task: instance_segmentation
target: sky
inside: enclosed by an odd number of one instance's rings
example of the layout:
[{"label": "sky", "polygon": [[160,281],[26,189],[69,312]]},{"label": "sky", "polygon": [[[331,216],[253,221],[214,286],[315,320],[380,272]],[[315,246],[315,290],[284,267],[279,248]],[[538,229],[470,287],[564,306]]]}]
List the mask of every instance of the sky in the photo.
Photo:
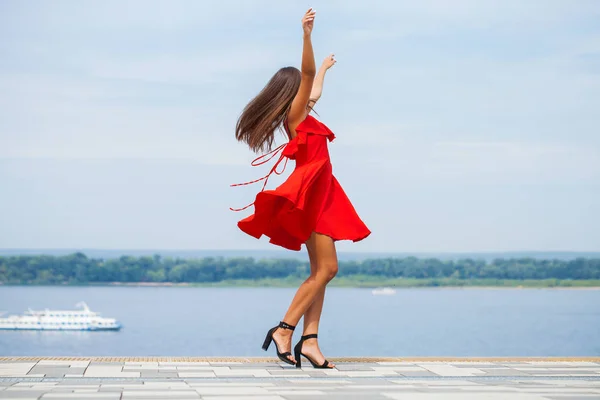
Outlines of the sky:
[{"label": "sky", "polygon": [[[249,204],[261,186],[229,187],[264,175],[267,169],[248,165],[255,156],[234,138],[234,127],[241,110],[280,66],[300,66],[302,38],[300,19],[309,6],[318,11],[312,38],[318,64],[332,52],[338,61],[327,75],[317,117],[337,134],[330,147],[334,173],[373,235],[360,243],[338,242],[338,250],[365,252],[600,251],[600,2],[593,0],[484,0],[360,1],[352,0],[279,1],[245,0],[199,1],[66,0],[29,2],[6,0],[0,2],[0,248],[208,249],[270,249],[267,238],[257,240],[242,233],[235,224],[252,210],[236,214],[228,209]],[[273,179],[268,188],[274,188],[282,179]]]}]

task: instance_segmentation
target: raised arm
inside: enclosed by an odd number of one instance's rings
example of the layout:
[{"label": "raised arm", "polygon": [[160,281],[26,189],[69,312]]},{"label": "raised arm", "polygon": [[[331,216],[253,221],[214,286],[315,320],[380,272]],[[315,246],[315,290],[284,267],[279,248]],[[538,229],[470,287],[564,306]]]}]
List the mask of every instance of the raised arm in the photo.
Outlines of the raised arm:
[{"label": "raised arm", "polygon": [[332,54],[325,58],[314,80],[314,81],[308,105],[309,107],[313,107],[316,102],[320,99],[322,92],[325,75],[328,69],[332,67],[336,62],[333,54]]},{"label": "raised arm", "polygon": [[288,126],[293,131],[306,118],[307,112],[307,107],[316,73],[316,69],[311,39],[311,35],[314,24],[315,11],[312,8],[307,11],[302,20],[303,34],[303,46],[301,70],[301,82],[297,94],[292,102],[288,116]]}]

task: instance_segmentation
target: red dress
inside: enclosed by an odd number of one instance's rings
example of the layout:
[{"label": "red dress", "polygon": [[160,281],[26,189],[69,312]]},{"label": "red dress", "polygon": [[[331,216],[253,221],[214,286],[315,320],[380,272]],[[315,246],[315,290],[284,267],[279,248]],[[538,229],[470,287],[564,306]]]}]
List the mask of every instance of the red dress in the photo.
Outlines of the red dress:
[{"label": "red dress", "polygon": [[[326,142],[334,140],[335,135],[327,126],[310,115],[296,127],[297,136],[279,147],[253,161],[252,165],[259,165],[269,161],[281,150],[283,150],[278,160],[266,176],[258,180],[232,186],[243,185],[265,180],[262,191],[257,194],[254,204],[255,213],[238,222],[238,227],[244,232],[258,239],[263,235],[268,236],[271,243],[288,249],[297,251],[301,249],[301,245],[307,241],[313,231],[330,237],[334,240],[351,240],[355,242],[366,238],[371,232],[360,218],[340,185],[332,173],[332,167]],[[273,190],[264,190],[268,179],[271,173],[282,174],[276,170],[283,158],[296,160],[296,168],[285,182]],[[240,209],[231,209],[235,211],[241,211],[252,204]]]}]

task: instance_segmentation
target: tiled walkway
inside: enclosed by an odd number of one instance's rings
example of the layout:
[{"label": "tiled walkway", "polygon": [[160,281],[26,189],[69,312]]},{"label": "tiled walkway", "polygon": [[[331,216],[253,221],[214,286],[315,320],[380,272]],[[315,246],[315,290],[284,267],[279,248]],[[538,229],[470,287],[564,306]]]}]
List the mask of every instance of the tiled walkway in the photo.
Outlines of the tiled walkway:
[{"label": "tiled walkway", "polygon": [[0,399],[211,399],[216,400],[249,399],[260,400],[345,399],[484,400],[506,399],[511,400],[551,400],[600,399],[600,359],[555,360],[547,359],[530,360],[488,359],[466,360],[403,359],[378,361],[374,359],[336,359],[337,368],[333,370],[316,370],[308,365],[299,370],[271,359],[182,359],[176,360],[163,358],[119,359],[50,358],[46,359],[0,358]]}]

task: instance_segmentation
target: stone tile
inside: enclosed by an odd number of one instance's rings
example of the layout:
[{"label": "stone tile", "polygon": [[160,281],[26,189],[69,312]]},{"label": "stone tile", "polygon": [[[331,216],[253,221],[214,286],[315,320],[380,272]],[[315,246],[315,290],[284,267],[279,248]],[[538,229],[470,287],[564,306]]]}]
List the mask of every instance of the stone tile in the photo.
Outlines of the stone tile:
[{"label": "stone tile", "polygon": [[337,363],[336,365],[336,369],[340,371],[373,371],[373,370],[378,368],[379,367],[374,367],[369,364],[353,364]]},{"label": "stone tile", "polygon": [[360,384],[352,385],[340,388],[335,390],[336,393],[346,390],[350,390],[354,392],[384,392],[388,391],[401,392],[408,392],[412,393],[416,391],[419,391],[420,387],[414,385],[406,384],[404,385],[394,384],[390,384],[392,385],[380,383],[382,384]]},{"label": "stone tile", "polygon": [[66,368],[70,367],[77,368],[84,368],[90,365],[90,361],[82,361],[50,360],[41,360],[36,363],[36,366],[40,367],[44,367],[53,366]]},{"label": "stone tile", "polygon": [[596,362],[578,361],[525,361],[527,362],[518,363],[522,365],[527,364],[539,366],[563,366],[567,365],[572,366],[583,366],[596,367],[600,367],[600,363]]},{"label": "stone tile", "polygon": [[519,388],[514,389],[522,393],[537,393],[535,394],[543,393],[549,394],[572,395],[593,395],[600,399],[600,390],[581,389],[571,388],[554,388],[550,389],[532,388],[527,389]]},{"label": "stone tile", "polygon": [[121,367],[121,369],[124,365],[124,363],[120,362],[105,362],[91,361],[88,366],[89,367]]},{"label": "stone tile", "polygon": [[141,362],[127,361],[122,364],[125,366],[130,366],[149,367],[154,367],[158,368],[159,364],[159,362],[158,361],[154,362]]},{"label": "stone tile", "polygon": [[134,382],[131,384],[102,384],[100,390],[107,390],[111,389],[124,390],[154,390],[163,391],[172,389],[175,390],[186,390],[191,388],[187,383],[179,381],[167,382],[153,382],[148,381],[144,382]]},{"label": "stone tile", "polygon": [[291,370],[287,370],[280,369],[282,370],[266,370],[268,371],[270,375],[277,376],[291,376],[295,375],[308,376],[308,371],[304,371],[295,369]]},{"label": "stone tile", "polygon": [[233,364],[229,365],[229,367],[233,369],[238,367],[245,368],[293,368],[295,367],[288,364],[273,362],[263,362],[257,363],[259,362],[255,363],[235,364]]},{"label": "stone tile", "polygon": [[215,373],[211,371],[206,371],[202,372],[178,372],[178,377],[181,378],[207,378],[216,377]]},{"label": "stone tile", "polygon": [[390,371],[405,372],[403,371],[410,372],[427,372],[428,370],[422,367],[416,366],[375,366],[371,368],[373,369],[371,370],[378,371]]},{"label": "stone tile", "polygon": [[471,392],[484,393],[482,392],[491,393],[504,393],[506,394],[518,392],[521,390],[515,387],[495,385],[479,385],[481,386],[460,387],[461,392]]},{"label": "stone tile", "polygon": [[479,394],[475,393],[411,393],[409,398],[406,394],[398,393],[381,393],[385,396],[390,399],[407,400],[405,399],[416,400],[545,400],[543,396],[524,394],[510,394],[510,398],[506,394],[498,393]]},{"label": "stone tile", "polygon": [[178,378],[179,376],[178,372],[174,371],[165,372],[153,371],[143,371],[145,372],[141,372],[141,378]]},{"label": "stone tile", "polygon": [[267,394],[271,393],[264,388],[255,386],[239,386],[235,387],[225,386],[219,387],[201,387],[203,388],[196,387],[195,389],[203,398],[207,395],[259,395]]},{"label": "stone tile", "polygon": [[53,387],[59,383],[57,382],[42,382],[26,381],[24,382],[19,382],[15,383],[10,387],[13,389],[21,387],[41,387],[45,388],[49,387]]},{"label": "stone tile", "polygon": [[85,377],[110,377],[133,378],[140,377],[140,372],[123,372],[122,369],[123,367],[120,365],[110,365],[106,366],[104,365],[100,366],[94,365],[90,365],[86,370],[84,374]]},{"label": "stone tile", "polygon": [[218,377],[230,377],[239,376],[262,377],[271,377],[270,373],[264,369],[248,369],[250,368],[244,369],[219,369],[215,368],[215,375]]},{"label": "stone tile", "polygon": [[134,372],[155,371],[166,371],[164,372],[176,371],[179,369],[178,368],[174,366],[149,366],[145,367],[141,366],[124,366],[123,369],[124,372]]},{"label": "stone tile", "polygon": [[92,393],[62,393],[47,393],[42,396],[41,399],[67,399],[71,400],[76,399],[109,399],[120,400],[120,393],[108,393],[104,392]]},{"label": "stone tile", "polygon": [[416,363],[411,361],[378,361],[380,362],[375,362],[371,364],[388,366],[389,365],[416,365]]},{"label": "stone tile", "polygon": [[61,366],[59,365],[65,366],[69,366],[72,362],[76,362],[75,361],[65,360],[54,360],[50,359],[46,360],[44,359],[36,362],[37,365],[54,365]]},{"label": "stone tile", "polygon": [[75,384],[68,382],[66,382],[62,381],[64,382],[59,382],[53,387],[56,389],[60,388],[61,389],[69,389],[73,390],[80,389],[96,389],[96,390],[100,388],[100,384]]},{"label": "stone tile", "polygon": [[430,371],[401,371],[400,370],[399,375],[406,377],[436,377],[440,375],[438,375]]},{"label": "stone tile", "polygon": [[440,386],[453,386],[457,387],[474,386],[480,386],[483,384],[467,380],[458,380],[454,379],[450,380],[399,380],[391,379],[390,382],[397,384],[403,384],[408,383],[412,385],[431,386],[435,387]]},{"label": "stone tile", "polygon": [[205,400],[261,400],[287,400],[283,397],[275,395],[270,395],[272,396],[252,396],[251,398],[244,396],[203,396],[202,399]]},{"label": "stone tile", "polygon": [[505,368],[507,369],[492,369],[482,368],[481,371],[485,372],[486,375],[495,376],[530,376],[530,374],[526,372],[513,369]]},{"label": "stone tile", "polygon": [[311,396],[311,400],[314,396],[325,395],[326,393],[320,390],[277,390],[275,391],[271,391],[272,395],[273,394],[284,396]]},{"label": "stone tile", "polygon": [[469,376],[486,375],[482,370],[475,368],[458,368],[452,365],[425,365],[424,368],[442,377],[465,376]]},{"label": "stone tile", "polygon": [[[145,368],[137,366],[131,366],[129,367],[124,367],[120,370],[123,372],[139,372],[154,371],[158,372],[160,368],[156,367],[149,367]],[[175,370],[177,369],[172,369]]]},{"label": "stone tile", "polygon": [[337,385],[326,386],[322,385],[311,385],[308,379],[306,384],[302,385],[296,384],[298,385],[289,384],[289,383],[282,385],[278,385],[271,387],[266,387],[264,388],[270,392],[277,392],[283,390],[313,390],[324,391],[329,393],[333,393],[340,390],[345,386]]},{"label": "stone tile", "polygon": [[12,373],[21,374],[25,374],[35,366],[35,363],[2,363],[0,366],[0,375],[6,375]]},{"label": "stone tile", "polygon": [[132,391],[124,390],[122,394],[122,399],[130,399],[153,398],[163,398],[186,399],[200,399],[200,395],[196,391],[192,390],[180,391],[182,390],[158,391],[155,390],[151,391]]},{"label": "stone tile", "polygon": [[289,379],[288,382],[299,384],[297,383],[306,384],[315,384],[332,385],[347,384],[351,384],[352,382],[351,380],[345,379],[310,379],[310,381],[304,380]]},{"label": "stone tile", "polygon": [[[389,400],[389,398],[382,395],[378,393],[359,394],[355,393],[326,393],[328,394],[317,396],[310,396],[310,400],[367,400]],[[284,397],[288,400],[306,400],[307,396],[301,396],[287,395]],[[410,397],[405,397],[405,399],[410,400]]]},{"label": "stone tile", "polygon": [[20,391],[9,391],[3,390],[5,391],[0,392],[0,399],[28,399],[37,399],[47,391],[34,390]]},{"label": "stone tile", "polygon": [[158,362],[159,366],[172,366],[176,367],[189,366],[208,366],[211,364],[208,362]]},{"label": "stone tile", "polygon": [[449,363],[449,365],[459,368],[474,368],[481,369],[485,368],[489,369],[502,368],[510,368],[501,364],[489,363],[479,363],[473,362],[475,363],[468,362],[470,363]]},{"label": "stone tile", "polygon": [[512,366],[511,368],[522,371],[527,372],[539,373],[545,371],[550,371],[553,369],[546,367],[535,367],[527,365],[523,365],[519,366]]},{"label": "stone tile", "polygon": [[225,365],[242,364],[246,364],[240,361],[216,361],[212,362],[212,361],[208,363],[211,365],[216,365],[218,366]]},{"label": "stone tile", "polygon": [[137,372],[122,372],[117,374],[113,373],[91,372],[86,372],[83,377],[98,378],[139,378],[141,373]]},{"label": "stone tile", "polygon": [[600,376],[596,371],[585,370],[577,368],[570,369],[552,369],[540,371],[535,371],[535,375],[542,376],[550,374],[558,375],[557,374],[569,376],[583,375],[587,375],[592,376],[596,375]]},{"label": "stone tile", "polygon": [[34,361],[0,361],[0,368],[3,368],[8,366],[21,365],[28,365],[31,367],[37,363]]},{"label": "stone tile", "polygon": [[346,371],[346,375],[351,378],[356,377],[385,377],[383,376],[390,377],[395,377],[399,376],[399,373],[394,371]]},{"label": "stone tile", "polygon": [[48,365],[42,366],[37,365],[31,369],[29,375],[38,374],[42,374],[46,377],[62,377],[67,374],[72,375],[76,374],[81,375],[85,372],[85,368],[74,368],[59,366],[61,367],[53,367]]},{"label": "stone tile", "polygon": [[158,372],[159,371],[170,372],[174,371],[178,371],[178,368],[174,366],[159,366]]},{"label": "stone tile", "polygon": [[318,370],[310,369],[308,370],[298,371],[298,373],[304,373],[308,374],[311,378],[318,378],[327,377],[326,372],[325,370]]},{"label": "stone tile", "polygon": [[588,386],[596,386],[600,385],[600,381],[580,380],[571,380],[567,378],[563,379],[545,379],[538,377],[540,379],[535,379],[521,380],[517,379],[509,381],[517,385],[537,384],[541,385],[558,386],[569,386],[573,387]]},{"label": "stone tile", "polygon": [[271,382],[267,382],[260,380],[249,381],[245,382],[231,381],[227,382],[220,380],[217,382],[188,382],[189,386],[193,388],[216,387],[246,387],[255,386],[267,388],[268,387],[275,387],[276,385]]}]

